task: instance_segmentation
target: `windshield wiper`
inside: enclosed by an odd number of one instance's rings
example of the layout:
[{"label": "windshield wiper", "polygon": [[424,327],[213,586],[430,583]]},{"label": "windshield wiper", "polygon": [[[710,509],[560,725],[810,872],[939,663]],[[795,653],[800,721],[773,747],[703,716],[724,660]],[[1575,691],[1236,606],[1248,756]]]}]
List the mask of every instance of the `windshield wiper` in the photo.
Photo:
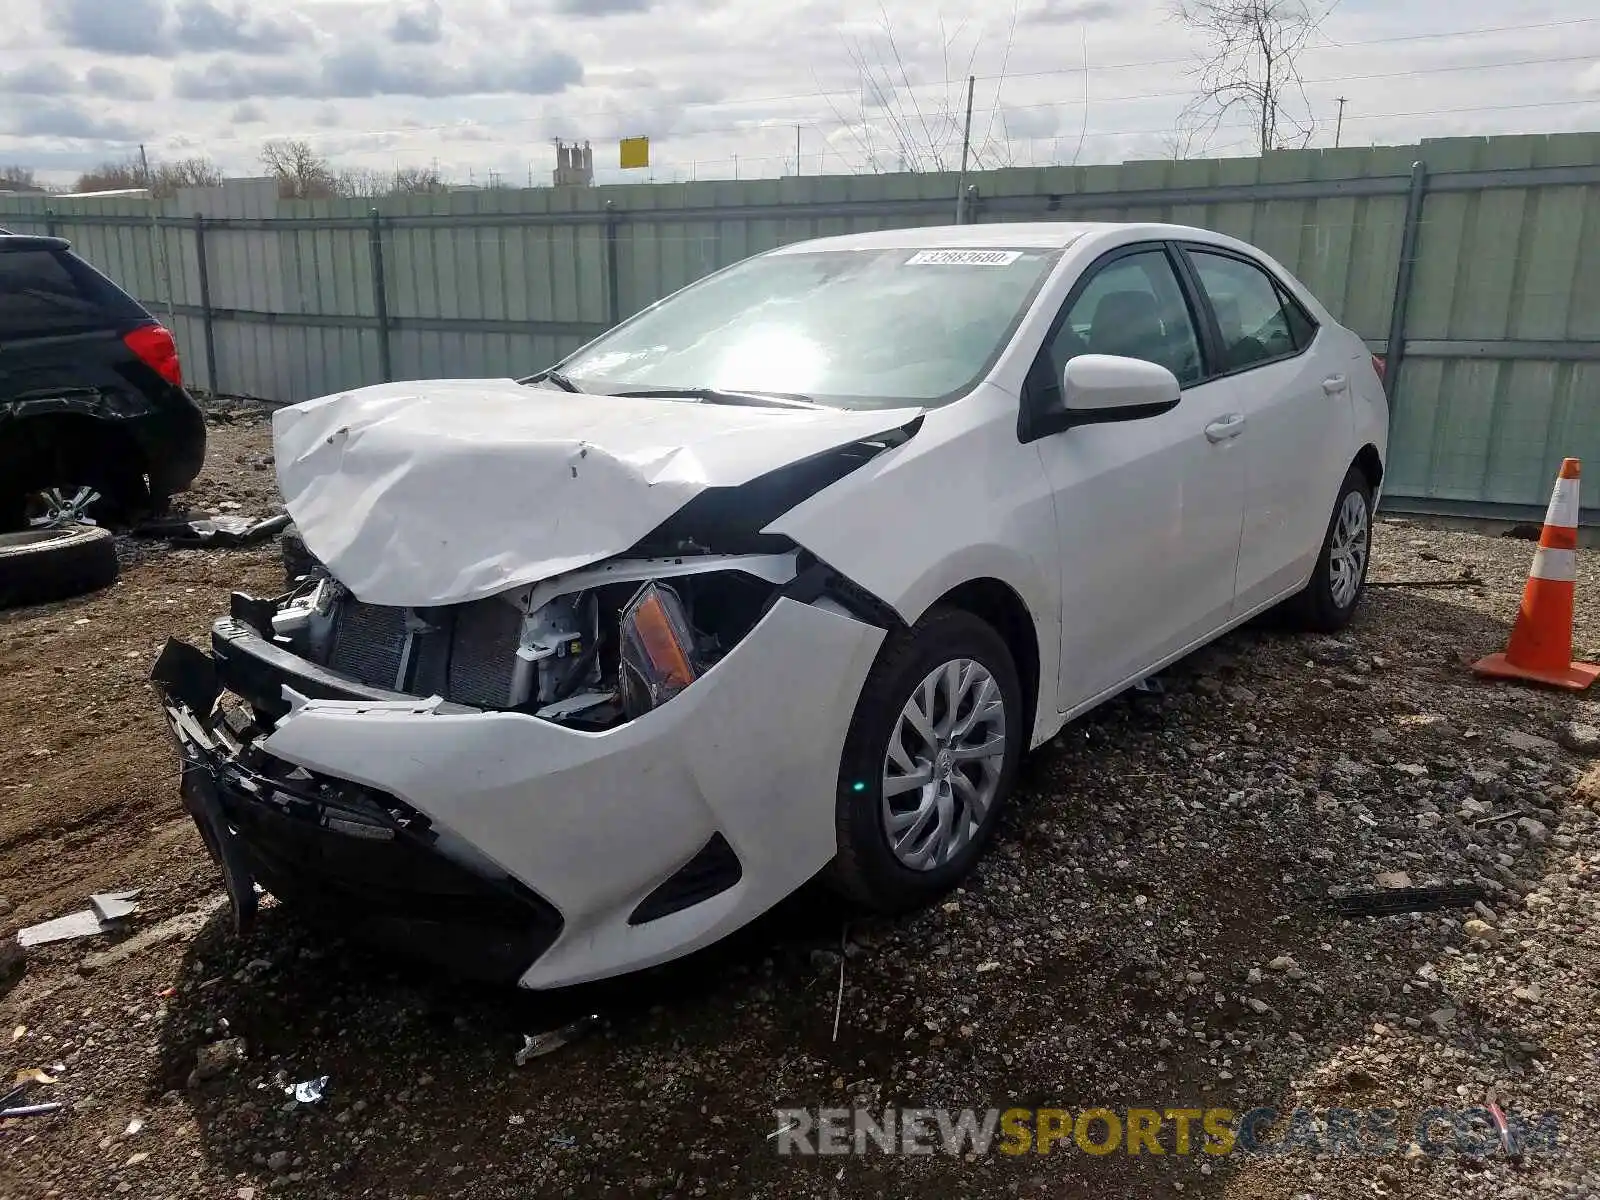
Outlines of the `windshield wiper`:
[{"label": "windshield wiper", "polygon": [[817,409],[826,407],[803,395],[787,393],[695,387],[655,387],[620,391],[613,394],[622,397],[649,397],[695,399],[705,403],[786,408]]},{"label": "windshield wiper", "polygon": [[582,390],[566,376],[558,370],[552,368],[517,381],[523,385],[545,382],[553,383],[562,390],[579,394]]}]

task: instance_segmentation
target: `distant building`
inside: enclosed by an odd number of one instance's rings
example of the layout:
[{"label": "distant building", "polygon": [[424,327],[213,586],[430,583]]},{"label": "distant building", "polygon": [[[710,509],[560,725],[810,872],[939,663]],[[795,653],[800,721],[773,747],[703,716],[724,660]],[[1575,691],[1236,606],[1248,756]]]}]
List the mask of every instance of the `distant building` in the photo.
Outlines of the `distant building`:
[{"label": "distant building", "polygon": [[575,143],[568,145],[558,139],[556,143],[557,153],[557,165],[553,173],[554,186],[592,186],[594,181],[592,148],[587,141],[580,146]]}]

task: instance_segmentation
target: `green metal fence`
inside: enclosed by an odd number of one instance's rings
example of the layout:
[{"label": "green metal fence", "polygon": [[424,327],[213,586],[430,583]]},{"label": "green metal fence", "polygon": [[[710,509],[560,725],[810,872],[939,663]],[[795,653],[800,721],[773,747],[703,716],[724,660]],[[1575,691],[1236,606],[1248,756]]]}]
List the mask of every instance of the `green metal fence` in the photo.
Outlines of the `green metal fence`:
[{"label": "green metal fence", "polygon": [[[675,288],[750,254],[811,237],[954,220],[955,177],[903,174],[563,189],[496,190],[361,201],[280,202],[269,180],[187,193],[169,202],[0,198],[0,224],[19,232],[59,233],[172,322],[197,387],[291,401],[390,378],[528,374]],[[1525,519],[1541,512],[1560,458],[1573,454],[1600,463],[1600,134],[1430,140],[1415,146],[1281,152],[1267,157],[1008,170],[969,175],[968,220],[1161,220],[1212,228],[1256,243],[1283,263],[1391,363],[1392,443],[1386,494],[1392,508]]]}]

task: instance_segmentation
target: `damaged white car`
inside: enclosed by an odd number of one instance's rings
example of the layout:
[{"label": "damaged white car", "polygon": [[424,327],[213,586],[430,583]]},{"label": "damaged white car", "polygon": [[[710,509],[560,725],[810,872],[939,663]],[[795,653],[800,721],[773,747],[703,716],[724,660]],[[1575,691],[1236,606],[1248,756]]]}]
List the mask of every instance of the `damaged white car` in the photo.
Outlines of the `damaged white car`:
[{"label": "damaged white car", "polygon": [[236,595],[206,651],[172,641],[154,669],[184,761],[183,792],[246,922],[259,887],[347,932],[535,989],[574,984],[667,961],[723,937],[817,875],[879,910],[923,903],[967,875],[993,832],[1022,755],[1072,718],[1267,607],[1285,601],[1306,625],[1329,630],[1349,620],[1362,590],[1388,424],[1379,363],[1283,268],[1242,242],[1182,226],[1054,223],[900,230],[787,245],[686,287],[529,380],[395,382],[313,400],[275,414],[277,480],[315,566],[275,599]]}]

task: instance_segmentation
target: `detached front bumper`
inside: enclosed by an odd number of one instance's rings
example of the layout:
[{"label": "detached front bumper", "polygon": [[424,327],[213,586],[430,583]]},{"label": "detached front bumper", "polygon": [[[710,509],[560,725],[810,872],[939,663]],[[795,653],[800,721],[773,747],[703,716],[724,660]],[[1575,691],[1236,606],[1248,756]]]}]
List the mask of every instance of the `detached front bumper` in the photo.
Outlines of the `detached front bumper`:
[{"label": "detached front bumper", "polygon": [[[885,631],[830,608],[783,598],[726,657],[689,688],[653,712],[603,733],[582,732],[520,713],[476,710],[366,689],[282,651],[239,620],[218,621],[211,654],[171,642],[154,671],[184,763],[184,798],[230,882],[237,908],[249,910],[248,880],[351,935],[439,961],[464,974],[546,988],[588,981],[664,962],[716,941],[798,888],[834,856],[839,757],[855,703]],[[252,699],[273,719],[270,731],[227,718],[217,699],[227,690]]]},{"label": "detached front bumper", "polygon": [[554,908],[454,837],[379,794],[293,768],[242,743],[215,704],[219,682],[212,657],[182,643],[170,643],[156,669],[182,762],[181,797],[224,875],[238,928],[247,927],[254,915],[256,882],[309,919],[356,939],[435,962],[462,976],[511,983],[559,936],[563,920]]}]

